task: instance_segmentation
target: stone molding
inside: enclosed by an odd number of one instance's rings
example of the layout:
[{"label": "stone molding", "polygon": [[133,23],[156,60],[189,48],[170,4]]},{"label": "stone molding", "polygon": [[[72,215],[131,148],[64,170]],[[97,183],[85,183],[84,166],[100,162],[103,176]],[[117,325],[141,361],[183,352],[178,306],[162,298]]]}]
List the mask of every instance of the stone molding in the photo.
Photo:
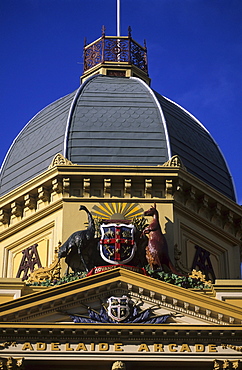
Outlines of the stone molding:
[{"label": "stone molding", "polygon": [[[73,293],[64,287],[54,287],[42,292],[39,296],[39,302],[31,301],[32,297],[22,297],[23,309],[18,305],[14,301],[8,304],[9,308],[6,308],[6,315],[3,311],[1,321],[21,322],[34,321],[42,317],[54,314],[72,309],[80,304],[87,306],[98,297],[102,301],[106,299],[107,291],[111,294],[129,294],[130,298],[137,299],[153,306],[167,309],[174,314],[178,314],[201,320],[210,325],[220,325],[225,328],[232,324],[237,325],[242,325],[241,312],[238,307],[232,306],[229,313],[226,303],[195,293],[189,290],[186,290],[185,296],[178,294],[180,288],[164,282],[153,279],[152,284],[152,291],[150,286],[145,284],[150,283],[149,278],[140,276],[136,284],[128,283],[123,281],[133,277],[132,273],[120,268],[115,271],[111,270],[93,278],[93,286],[89,277],[71,283]],[[105,289],[96,285],[97,281],[101,282],[105,280]],[[86,279],[89,279],[89,288],[84,290],[86,283]],[[25,301],[29,303],[27,310]],[[116,277],[115,281],[112,280],[115,275]]]},{"label": "stone molding", "polygon": [[[138,199],[144,203],[149,201],[173,202],[176,207],[201,221],[206,222],[219,231],[223,229],[224,233],[233,238],[234,242],[238,244],[242,234],[242,216],[241,209],[238,205],[214,190],[193,176],[177,167],[166,166],[149,168],[139,168],[135,173],[131,168],[127,178],[127,169],[117,168],[111,168],[107,171],[106,167],[101,169],[74,165],[70,170],[54,167],[44,175],[39,176],[40,181],[34,186],[28,188],[27,184],[15,191],[0,200],[0,232],[15,226],[26,219],[33,217],[38,212],[65,198],[72,200],[94,199],[98,202],[106,198],[122,200],[129,198]],[[99,188],[101,183],[100,196],[92,193],[92,189]],[[114,196],[117,185],[120,196]],[[76,187],[79,195],[75,195]],[[159,193],[159,197],[155,196]]]}]

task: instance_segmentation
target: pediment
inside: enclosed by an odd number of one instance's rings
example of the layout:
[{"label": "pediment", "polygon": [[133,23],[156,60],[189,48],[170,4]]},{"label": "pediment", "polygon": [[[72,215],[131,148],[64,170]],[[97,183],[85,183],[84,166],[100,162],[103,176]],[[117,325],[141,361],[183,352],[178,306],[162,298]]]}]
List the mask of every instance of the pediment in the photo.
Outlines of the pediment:
[{"label": "pediment", "polygon": [[88,316],[88,307],[98,313],[103,305],[107,304],[107,300],[112,296],[117,297],[127,296],[132,304],[137,306],[141,313],[149,309],[152,317],[165,316],[169,316],[166,323],[168,325],[228,325],[232,324],[237,325],[241,325],[242,321],[242,314],[240,309],[225,302],[206,296],[206,295],[176,286],[121,268],[116,269],[91,276],[75,281],[61,285],[49,288],[43,291],[24,296],[7,303],[0,305],[1,314],[0,319],[1,322],[50,323],[74,323],[69,315]]}]

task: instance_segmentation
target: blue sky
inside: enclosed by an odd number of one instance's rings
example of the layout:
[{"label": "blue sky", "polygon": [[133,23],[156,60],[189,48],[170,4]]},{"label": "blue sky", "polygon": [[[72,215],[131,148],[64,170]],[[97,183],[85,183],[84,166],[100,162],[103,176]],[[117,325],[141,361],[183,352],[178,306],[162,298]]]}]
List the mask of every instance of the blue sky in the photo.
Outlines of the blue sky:
[{"label": "blue sky", "polygon": [[[146,38],[148,51],[149,74],[152,80],[151,88],[181,105],[197,117],[210,132],[220,147],[227,161],[235,183],[239,204],[242,204],[241,138],[242,134],[241,118],[242,114],[242,0],[121,0],[121,34],[127,36],[127,26],[131,25],[133,38],[141,44]],[[0,162],[4,159],[5,154],[15,137],[28,121],[40,110],[53,101],[75,90],[79,85],[79,77],[83,71],[82,56],[83,40],[85,36],[90,43],[101,35],[101,26],[106,25],[106,35],[116,35],[116,0],[0,0],[0,41],[1,59],[0,78],[1,88],[0,111],[1,117]]]}]

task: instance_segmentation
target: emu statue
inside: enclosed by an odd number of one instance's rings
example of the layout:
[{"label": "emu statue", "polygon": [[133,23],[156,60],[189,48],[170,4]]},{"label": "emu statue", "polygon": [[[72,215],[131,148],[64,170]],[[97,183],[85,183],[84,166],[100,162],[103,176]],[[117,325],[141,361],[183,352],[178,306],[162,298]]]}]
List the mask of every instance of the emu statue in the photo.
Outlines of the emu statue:
[{"label": "emu statue", "polygon": [[159,221],[159,216],[158,212],[156,208],[156,203],[148,210],[144,212],[144,216],[151,216],[154,218],[149,225],[143,230],[143,234],[149,234],[149,239],[148,244],[146,248],[146,258],[148,263],[152,270],[159,269],[163,267],[167,267],[171,272],[177,275],[181,276],[182,274],[178,272],[172,263],[169,256],[168,251],[168,247],[167,242],[161,230],[161,227]]},{"label": "emu statue", "polygon": [[82,263],[87,272],[89,271],[86,263],[83,257],[83,250],[94,240],[95,230],[95,225],[91,214],[85,206],[81,205],[79,210],[83,210],[86,211],[88,218],[88,225],[87,229],[74,232],[66,241],[60,248],[58,255],[59,259],[65,257],[65,261],[68,265],[67,274],[69,273],[69,268],[70,266],[75,273],[80,271]]}]

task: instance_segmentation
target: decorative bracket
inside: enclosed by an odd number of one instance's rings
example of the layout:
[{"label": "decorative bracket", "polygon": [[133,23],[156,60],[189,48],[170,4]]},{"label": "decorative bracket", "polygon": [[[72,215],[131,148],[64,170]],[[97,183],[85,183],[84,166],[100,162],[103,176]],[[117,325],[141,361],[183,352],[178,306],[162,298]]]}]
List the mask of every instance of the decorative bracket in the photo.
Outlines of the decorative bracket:
[{"label": "decorative bracket", "polygon": [[84,178],[83,181],[83,197],[90,197],[90,185],[91,183],[90,178]]},{"label": "decorative bracket", "polygon": [[109,198],[111,195],[111,179],[104,179],[104,186],[103,195],[105,198]]},{"label": "decorative bracket", "polygon": [[4,224],[8,224],[9,222],[9,212],[6,210],[2,208],[1,210],[0,208],[0,223]]},{"label": "decorative bracket", "polygon": [[145,198],[151,198],[152,196],[152,179],[145,179]]},{"label": "decorative bracket", "polygon": [[131,196],[131,179],[125,179],[124,182],[124,197],[126,198],[130,198]]}]

